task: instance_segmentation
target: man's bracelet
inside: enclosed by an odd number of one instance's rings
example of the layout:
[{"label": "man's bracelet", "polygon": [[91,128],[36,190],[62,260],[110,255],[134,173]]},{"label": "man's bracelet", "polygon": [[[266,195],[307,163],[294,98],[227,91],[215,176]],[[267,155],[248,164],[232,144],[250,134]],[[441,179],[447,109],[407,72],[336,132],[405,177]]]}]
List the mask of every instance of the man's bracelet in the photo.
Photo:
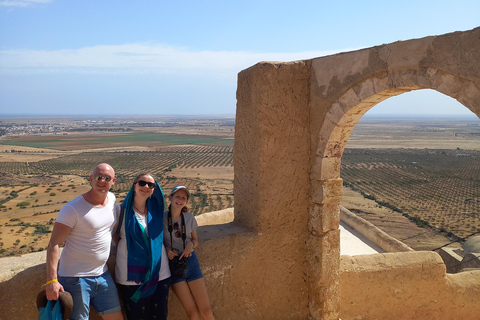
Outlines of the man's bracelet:
[{"label": "man's bracelet", "polygon": [[56,279],[53,279],[46,282],[46,285],[56,282],[58,282],[58,281],[57,277]]}]

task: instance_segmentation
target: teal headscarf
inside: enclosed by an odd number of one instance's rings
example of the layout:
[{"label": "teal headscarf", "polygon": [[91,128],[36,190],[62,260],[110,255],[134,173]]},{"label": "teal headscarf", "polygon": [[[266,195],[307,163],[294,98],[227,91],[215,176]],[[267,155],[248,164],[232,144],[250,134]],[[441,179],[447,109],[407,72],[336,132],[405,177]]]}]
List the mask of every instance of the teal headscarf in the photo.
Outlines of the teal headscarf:
[{"label": "teal headscarf", "polygon": [[128,253],[127,261],[127,280],[141,284],[139,288],[131,298],[135,303],[141,298],[154,294],[159,278],[163,240],[163,230],[164,196],[163,192],[159,184],[155,180],[155,188],[153,194],[147,201],[147,206],[148,212],[146,216],[148,236],[143,227],[138,221],[133,210],[134,187],[133,185],[122,204],[125,209],[125,224],[126,241]]}]

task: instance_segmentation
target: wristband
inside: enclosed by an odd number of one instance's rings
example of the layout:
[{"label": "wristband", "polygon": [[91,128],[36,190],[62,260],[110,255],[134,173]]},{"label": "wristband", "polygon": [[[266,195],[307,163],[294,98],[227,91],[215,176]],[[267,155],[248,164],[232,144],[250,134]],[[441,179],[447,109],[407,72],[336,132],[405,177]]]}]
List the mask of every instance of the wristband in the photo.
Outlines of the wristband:
[{"label": "wristband", "polygon": [[56,279],[53,279],[46,282],[46,285],[56,282],[58,282],[58,281],[57,277]]}]

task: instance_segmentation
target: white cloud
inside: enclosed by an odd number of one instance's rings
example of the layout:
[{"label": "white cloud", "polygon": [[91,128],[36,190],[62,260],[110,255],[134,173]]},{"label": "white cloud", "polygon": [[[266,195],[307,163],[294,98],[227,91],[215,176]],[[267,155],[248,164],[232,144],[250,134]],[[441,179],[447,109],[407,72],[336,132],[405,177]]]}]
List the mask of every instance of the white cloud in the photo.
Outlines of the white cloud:
[{"label": "white cloud", "polygon": [[37,4],[43,4],[52,2],[52,0],[8,0],[6,1],[0,1],[0,6],[15,7],[26,7]]},{"label": "white cloud", "polygon": [[286,53],[262,53],[218,51],[203,51],[197,52],[182,48],[163,45],[135,44],[125,44],[127,45],[95,46],[72,50],[41,51],[35,50],[0,50],[0,64],[1,72],[14,73],[44,72],[119,73],[182,73],[209,72],[213,74],[229,74],[233,71],[236,73],[261,61],[292,61],[304,59],[309,59],[335,53],[339,51],[321,51]]}]

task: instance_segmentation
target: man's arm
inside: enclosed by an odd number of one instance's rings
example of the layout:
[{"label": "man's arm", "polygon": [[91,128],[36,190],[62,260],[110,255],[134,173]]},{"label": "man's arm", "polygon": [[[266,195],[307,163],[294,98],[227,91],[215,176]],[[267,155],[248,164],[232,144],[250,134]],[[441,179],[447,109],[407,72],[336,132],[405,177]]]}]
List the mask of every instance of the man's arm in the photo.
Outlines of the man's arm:
[{"label": "man's arm", "polygon": [[57,267],[60,256],[60,252],[59,248],[62,243],[64,243],[72,229],[72,228],[62,223],[56,222],[54,226],[50,240],[47,249],[47,259],[46,264],[47,272],[47,276],[46,295],[48,300],[58,300],[59,296],[59,292],[64,292],[63,286],[58,282]]}]

